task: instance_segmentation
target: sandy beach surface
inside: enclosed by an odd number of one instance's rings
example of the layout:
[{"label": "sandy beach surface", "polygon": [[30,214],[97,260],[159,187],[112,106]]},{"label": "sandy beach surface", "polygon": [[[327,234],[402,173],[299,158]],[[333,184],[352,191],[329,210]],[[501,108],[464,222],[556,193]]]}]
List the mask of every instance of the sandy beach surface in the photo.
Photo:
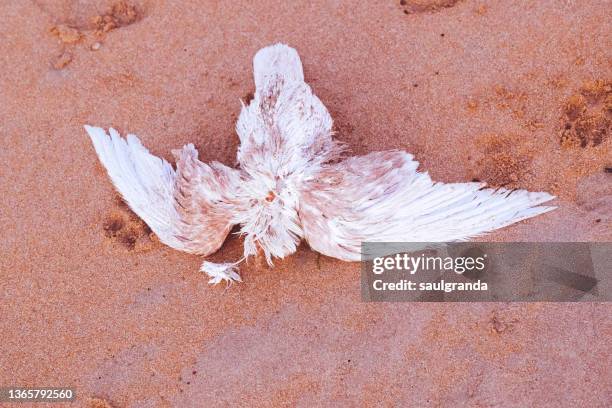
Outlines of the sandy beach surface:
[{"label": "sandy beach surface", "polygon": [[[85,123],[137,134],[153,153],[170,160],[170,150],[194,142],[202,160],[234,165],[238,139],[234,129],[241,102],[253,93],[252,57],[259,48],[280,41],[295,47],[302,57],[306,79],[334,117],[337,138],[347,143],[356,155],[389,148],[411,151],[435,180],[449,182],[480,180],[498,186],[553,192],[559,209],[486,236],[490,241],[611,241],[612,232],[612,142],[612,28],[609,17],[610,1],[523,1],[433,0],[357,2],[130,1],[11,0],[0,2],[0,320],[0,386],[73,386],[78,392],[78,407],[328,406],[468,406],[609,407],[612,390],[612,322],[609,304],[373,304],[360,301],[359,265],[318,255],[303,244],[297,253],[268,267],[260,259],[241,266],[243,284],[211,287],[198,269],[202,259],[164,247],[118,198],[83,129]],[[210,259],[217,261],[237,259],[242,251],[241,240],[234,236]]]}]

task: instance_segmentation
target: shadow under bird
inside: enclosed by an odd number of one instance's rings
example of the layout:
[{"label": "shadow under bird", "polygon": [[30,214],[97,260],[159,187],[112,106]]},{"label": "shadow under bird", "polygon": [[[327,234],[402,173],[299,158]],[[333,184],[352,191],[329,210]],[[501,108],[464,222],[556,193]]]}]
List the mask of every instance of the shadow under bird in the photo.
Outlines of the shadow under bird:
[{"label": "shadow under bird", "polygon": [[208,257],[220,248],[232,228],[238,224],[244,239],[244,254],[240,261],[220,264],[204,261],[200,270],[209,274],[211,283],[241,281],[236,265],[261,251],[270,265],[274,257],[282,258],[295,252],[303,238],[314,251],[346,261],[360,261],[361,241],[439,242],[465,240],[551,210],[556,207],[538,205],[555,198],[548,193],[486,188],[484,183],[435,183],[426,172],[417,172],[418,163],[411,154],[403,151],[374,152],[363,156],[347,157],[343,145],[332,139],[332,120],[326,108],[304,81],[302,65],[296,50],[281,43],[261,49],[255,56],[253,63],[256,89],[253,100],[242,108],[236,127],[240,142],[237,154],[239,168],[231,168],[218,162],[202,163],[197,152],[192,143],[172,152],[176,160],[176,169],[165,160],[150,154],[134,134],[123,138],[112,127],[108,133],[99,127],[85,126],[99,158],[116,188],[133,211],[142,218],[163,243],[175,249]]}]

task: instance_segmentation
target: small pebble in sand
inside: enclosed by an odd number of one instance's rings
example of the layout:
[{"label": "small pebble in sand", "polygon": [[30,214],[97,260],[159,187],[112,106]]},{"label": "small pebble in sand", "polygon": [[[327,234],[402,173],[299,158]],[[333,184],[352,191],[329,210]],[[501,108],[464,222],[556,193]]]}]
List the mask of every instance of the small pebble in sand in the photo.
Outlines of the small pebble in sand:
[{"label": "small pebble in sand", "polygon": [[55,35],[59,37],[60,41],[63,43],[70,44],[78,42],[82,36],[80,32],[76,29],[63,24],[61,24],[51,28],[50,32]]},{"label": "small pebble in sand", "polygon": [[55,59],[52,64],[54,69],[58,70],[61,70],[71,62],[73,57],[71,53],[67,51],[65,51]]}]

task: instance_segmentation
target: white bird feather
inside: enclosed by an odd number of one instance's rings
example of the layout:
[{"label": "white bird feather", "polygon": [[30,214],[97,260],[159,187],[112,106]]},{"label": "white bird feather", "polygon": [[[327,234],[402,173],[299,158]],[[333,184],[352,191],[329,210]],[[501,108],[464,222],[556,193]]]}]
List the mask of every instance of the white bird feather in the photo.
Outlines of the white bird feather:
[{"label": "white bird feather", "polygon": [[305,82],[300,58],[294,49],[280,43],[261,49],[254,57],[255,96],[248,106],[243,106],[236,128],[241,143],[237,154],[239,169],[233,169],[216,162],[208,165],[198,160],[198,152],[191,143],[173,152],[176,159],[176,171],[168,162],[149,153],[136,136],[129,134],[125,140],[112,127],[108,133],[99,127],[85,126],[99,158],[116,188],[133,211],[142,218],[163,243],[175,249],[206,256],[218,250],[234,225],[239,225],[244,239],[244,256],[240,261],[220,264],[204,262],[200,268],[210,276],[210,283],[241,281],[236,268],[241,261],[262,251],[271,266],[273,258],[282,258],[295,252],[301,240],[305,239],[311,248],[325,255],[348,261],[360,261],[360,246],[363,241],[439,242],[465,240],[557,208],[539,205],[555,198],[548,193],[486,188],[484,183],[434,183],[427,173],[417,172],[418,164],[409,153],[398,151],[373,152],[364,156],[343,158],[343,145],[332,139],[332,120],[327,110]]}]

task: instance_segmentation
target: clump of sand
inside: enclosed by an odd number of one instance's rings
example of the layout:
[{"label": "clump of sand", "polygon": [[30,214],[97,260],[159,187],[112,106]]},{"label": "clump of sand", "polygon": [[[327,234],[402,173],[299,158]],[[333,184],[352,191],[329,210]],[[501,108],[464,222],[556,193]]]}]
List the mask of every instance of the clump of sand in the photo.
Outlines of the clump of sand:
[{"label": "clump of sand", "polygon": [[145,252],[153,248],[154,244],[157,240],[156,236],[145,223],[124,204],[122,202],[119,207],[111,211],[105,218],[102,225],[105,237],[113,244],[117,244],[130,251]]},{"label": "clump of sand", "polygon": [[103,44],[101,42],[107,33],[115,29],[129,25],[138,21],[142,18],[142,14],[134,5],[122,0],[111,5],[104,14],[97,14],[89,19],[90,24],[74,25],[66,23],[54,25],[49,29],[50,33],[58,38],[62,48],[62,53],[51,62],[53,67],[58,70],[65,68],[73,59],[73,53],[64,49],[67,47],[71,49],[83,40],[93,35],[94,38],[88,41],[90,50],[95,51],[99,50]]},{"label": "clump of sand", "polygon": [[88,402],[88,407],[91,408],[113,408],[113,407],[109,402],[104,399],[98,398],[90,398]]},{"label": "clump of sand", "polygon": [[82,37],[82,33],[78,29],[65,24],[60,24],[52,27],[51,26],[50,33],[58,37],[61,43],[68,44],[72,44],[76,43],[80,41]]},{"label": "clump of sand", "polygon": [[477,144],[482,146],[482,156],[476,160],[477,180],[484,181],[492,187],[519,188],[527,188],[529,184],[529,180],[531,164],[531,149],[518,142],[517,136],[507,135],[488,134],[482,136],[477,140]]},{"label": "clump of sand", "polygon": [[599,146],[607,139],[612,129],[612,82],[600,79],[592,81],[586,81],[582,86],[579,91],[568,98],[564,106],[563,127],[560,138],[561,145],[565,148],[579,147],[583,148]]},{"label": "clump of sand", "polygon": [[94,27],[94,34],[99,37],[112,30],[121,27],[129,25],[137,21],[141,18],[141,15],[135,6],[124,1],[119,1],[111,6],[103,15],[96,15],[91,18],[91,22]]}]

